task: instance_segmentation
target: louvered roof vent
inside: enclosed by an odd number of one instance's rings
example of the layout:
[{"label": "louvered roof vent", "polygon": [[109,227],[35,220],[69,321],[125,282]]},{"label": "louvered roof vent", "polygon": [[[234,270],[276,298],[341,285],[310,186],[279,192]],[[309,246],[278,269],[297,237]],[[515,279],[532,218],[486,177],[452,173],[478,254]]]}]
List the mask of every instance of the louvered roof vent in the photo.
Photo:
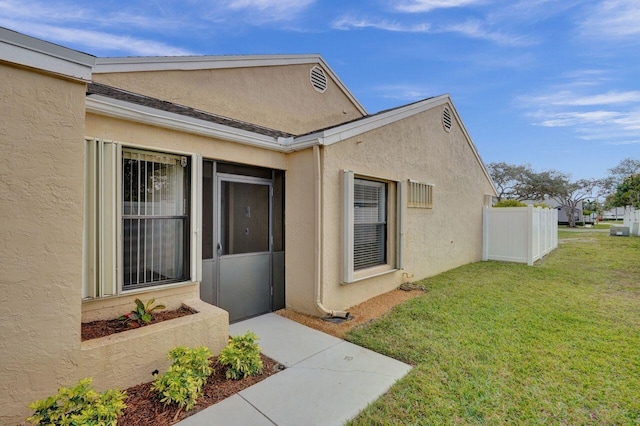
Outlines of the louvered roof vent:
[{"label": "louvered roof vent", "polygon": [[315,90],[321,93],[325,92],[327,88],[327,77],[324,71],[319,66],[314,66],[310,71],[310,81]]},{"label": "louvered roof vent", "polygon": [[442,120],[444,128],[447,132],[450,132],[452,125],[452,121],[451,112],[449,108],[445,106],[443,111]]}]

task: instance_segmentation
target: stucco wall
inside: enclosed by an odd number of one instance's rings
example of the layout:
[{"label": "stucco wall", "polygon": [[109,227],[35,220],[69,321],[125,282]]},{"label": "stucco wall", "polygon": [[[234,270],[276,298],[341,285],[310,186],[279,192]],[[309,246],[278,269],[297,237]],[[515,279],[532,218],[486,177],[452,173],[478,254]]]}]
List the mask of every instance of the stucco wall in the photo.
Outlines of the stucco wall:
[{"label": "stucco wall", "polygon": [[[331,309],[345,309],[376,295],[393,289],[404,281],[414,281],[468,263],[481,260],[482,250],[482,208],[485,194],[491,194],[493,190],[459,125],[455,120],[450,134],[444,131],[441,121],[443,105],[350,139],[325,147],[323,154],[324,169],[323,186],[323,281],[325,296],[325,305]],[[404,270],[346,285],[341,285],[342,249],[341,213],[342,209],[342,193],[341,172],[345,168],[357,174],[394,181],[406,181],[411,179],[435,185],[433,209],[404,208]],[[390,218],[396,213],[391,208]],[[390,223],[391,232],[396,232]]]},{"label": "stucco wall", "polygon": [[20,413],[25,413],[26,405],[34,396],[48,393],[70,377],[79,358],[80,337],[82,252],[84,97],[85,85],[0,63],[0,137],[0,218],[0,293],[0,361],[0,424],[6,424]]},{"label": "stucco wall", "polygon": [[315,266],[314,262],[315,256],[315,224],[314,220],[316,207],[315,195],[314,160],[312,148],[302,151],[289,154],[286,179],[285,202],[285,278],[286,306],[300,312],[316,316],[314,279]]},{"label": "stucco wall", "polygon": [[94,81],[179,104],[185,105],[224,116],[295,134],[303,134],[314,130],[349,121],[362,116],[355,106],[328,75],[328,87],[324,93],[319,93],[311,86],[309,74],[312,64],[297,65],[205,70],[113,73],[94,74]]}]

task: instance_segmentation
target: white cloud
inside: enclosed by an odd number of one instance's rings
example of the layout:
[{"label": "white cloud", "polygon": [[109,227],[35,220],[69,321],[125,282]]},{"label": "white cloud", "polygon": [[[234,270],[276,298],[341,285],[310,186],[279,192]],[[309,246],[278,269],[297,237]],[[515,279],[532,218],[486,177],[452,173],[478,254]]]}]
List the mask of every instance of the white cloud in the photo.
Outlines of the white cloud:
[{"label": "white cloud", "polygon": [[416,84],[394,84],[390,85],[385,85],[374,87],[371,91],[377,94],[382,98],[398,100],[409,102],[415,101],[427,98],[434,95],[433,91],[427,87]]},{"label": "white cloud", "polygon": [[537,96],[528,99],[522,98],[528,103],[539,104],[543,103],[548,105],[561,106],[586,106],[609,105],[636,103],[640,103],[640,91],[624,91],[626,92],[614,91],[591,95],[581,95],[571,91],[564,90],[545,95]]},{"label": "white cloud", "polygon": [[[516,101],[525,110],[533,125],[552,128],[570,128],[580,139],[615,145],[637,144],[640,139],[640,90],[620,90],[610,89],[611,81],[607,72],[600,69],[586,69],[563,73],[563,84],[548,88],[543,94],[519,97]],[[586,81],[593,84],[582,84]]]},{"label": "white cloud", "polygon": [[403,32],[422,33],[429,32],[431,25],[428,23],[424,23],[409,25],[387,20],[374,20],[362,19],[346,16],[345,16],[333,22],[332,27],[339,30],[345,30],[367,28],[371,28],[388,31],[397,32]]},{"label": "white cloud", "polygon": [[640,35],[640,7],[638,7],[638,0],[604,0],[599,2],[589,11],[588,16],[581,24],[581,31],[585,36],[598,38],[602,37],[613,38],[628,38]]},{"label": "white cloud", "polygon": [[88,48],[90,53],[96,54],[97,51],[104,52],[115,52],[119,55],[123,53],[131,55],[148,56],[172,56],[189,55],[194,53],[187,50],[178,48],[159,42],[134,37],[115,35],[104,32],[70,28],[65,28],[28,22],[23,22],[0,19],[0,25],[28,34],[32,36],[63,44],[72,44]]},{"label": "white cloud", "polygon": [[522,46],[531,45],[537,43],[534,39],[527,37],[509,34],[497,31],[491,31],[486,29],[480,21],[476,20],[469,20],[465,22],[442,27],[438,32],[451,32],[458,33],[471,38],[481,39],[493,42],[500,45],[511,46]]},{"label": "white cloud", "polygon": [[437,9],[448,8],[462,7],[485,3],[487,0],[402,0],[395,3],[394,7],[397,11],[411,13],[422,13]]},{"label": "white cloud", "polygon": [[312,5],[315,3],[315,0],[231,0],[221,3],[222,9],[237,12],[242,12],[242,19],[254,24],[260,24],[269,22],[290,21],[297,18]]}]

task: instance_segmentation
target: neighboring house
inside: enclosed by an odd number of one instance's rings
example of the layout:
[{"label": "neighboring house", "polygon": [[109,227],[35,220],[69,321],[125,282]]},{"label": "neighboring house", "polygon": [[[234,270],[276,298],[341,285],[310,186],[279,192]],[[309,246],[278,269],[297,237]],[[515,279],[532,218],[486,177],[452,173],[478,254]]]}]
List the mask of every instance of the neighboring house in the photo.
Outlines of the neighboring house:
[{"label": "neighboring house", "polygon": [[[569,223],[569,218],[566,210],[562,208],[559,202],[552,198],[546,198],[542,201],[534,201],[528,200],[522,201],[526,204],[531,204],[542,203],[554,209],[558,210],[558,223],[561,224],[565,224],[565,225]],[[583,212],[582,203],[577,206],[575,213],[574,212],[575,223],[580,223],[584,222],[589,223],[593,223],[594,215],[584,217],[582,213]]]},{"label": "neighboring house", "polygon": [[[91,375],[97,388],[125,387],[151,379],[151,370],[166,368],[165,352],[174,345],[207,345],[217,354],[227,341],[229,319],[233,321],[286,307],[312,315],[342,315],[349,307],[409,282],[482,259],[482,207],[496,195],[491,180],[448,94],[369,115],[319,55],[98,58],[0,28],[0,147],[1,175],[0,273],[3,296],[0,300],[1,370],[0,423],[13,423],[28,413],[27,403]],[[186,304],[199,313],[101,339],[80,342],[80,322],[117,317],[132,308],[134,298],[155,299],[171,308]]]}]

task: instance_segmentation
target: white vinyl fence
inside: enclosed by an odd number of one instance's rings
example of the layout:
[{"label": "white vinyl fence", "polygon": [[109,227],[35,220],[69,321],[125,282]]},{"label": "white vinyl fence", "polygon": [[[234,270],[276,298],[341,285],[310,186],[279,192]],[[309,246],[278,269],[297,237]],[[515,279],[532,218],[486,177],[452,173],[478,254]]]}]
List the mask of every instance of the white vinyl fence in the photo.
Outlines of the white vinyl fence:
[{"label": "white vinyl fence", "polygon": [[630,235],[640,236],[640,210],[635,210],[631,207],[627,207],[624,212],[623,221],[623,226],[629,227]]},{"label": "white vinyl fence", "polygon": [[557,236],[558,228],[558,210],[529,206],[528,207],[502,208],[484,207],[483,222],[483,260],[495,260],[532,264],[553,250],[558,246]]}]

